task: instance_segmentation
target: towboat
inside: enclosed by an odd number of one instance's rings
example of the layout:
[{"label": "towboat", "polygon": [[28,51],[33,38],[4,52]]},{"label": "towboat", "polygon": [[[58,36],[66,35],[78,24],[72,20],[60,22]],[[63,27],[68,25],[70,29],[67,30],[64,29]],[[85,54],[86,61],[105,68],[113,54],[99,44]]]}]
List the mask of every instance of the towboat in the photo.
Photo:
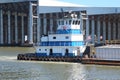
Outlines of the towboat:
[{"label": "towboat", "polygon": [[40,57],[43,56],[54,56],[52,57],[56,56],[54,57],[59,56],[57,57],[63,56],[67,56],[71,57],[78,56],[82,56],[86,48],[86,46],[84,40],[84,35],[82,29],[83,26],[81,24],[82,21],[81,21],[80,17],[76,16],[78,15],[74,13],[69,13],[69,14],[61,19],[57,19],[57,29],[55,33],[50,33],[47,35],[42,35],[41,40],[41,41],[38,46],[35,46],[35,52],[36,56]]}]

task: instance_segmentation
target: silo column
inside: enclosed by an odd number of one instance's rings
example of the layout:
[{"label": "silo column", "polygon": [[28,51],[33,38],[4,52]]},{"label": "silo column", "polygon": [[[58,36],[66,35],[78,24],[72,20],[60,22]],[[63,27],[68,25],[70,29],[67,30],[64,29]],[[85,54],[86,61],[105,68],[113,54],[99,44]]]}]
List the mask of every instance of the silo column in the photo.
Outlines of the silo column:
[{"label": "silo column", "polygon": [[17,17],[17,12],[15,12],[15,42],[17,45],[18,41],[18,24],[17,26],[18,22]]},{"label": "silo column", "polygon": [[29,28],[28,32],[29,42],[29,44],[33,44],[33,18],[32,14],[33,16],[32,9],[32,4],[33,3],[29,2],[29,11],[28,24],[28,30]]},{"label": "silo column", "polygon": [[50,31],[52,34],[53,30],[53,20],[52,16],[53,16],[51,12],[50,14]]},{"label": "silo column", "polygon": [[92,16],[92,22],[91,20],[92,24],[91,22],[92,32],[92,42],[94,45],[95,41],[95,32],[94,28],[95,30],[95,25],[94,16]]},{"label": "silo column", "polygon": [[113,40],[116,40],[116,23],[114,21],[113,26]]},{"label": "silo column", "polygon": [[21,17],[22,27],[22,43],[23,45],[25,40],[23,39],[25,39],[24,36],[24,15],[23,13]]},{"label": "silo column", "polygon": [[118,22],[118,38],[120,41],[120,22]]},{"label": "silo column", "polygon": [[44,30],[43,34],[46,35],[47,32],[46,31],[47,27],[46,29],[47,25],[47,23],[46,14],[43,14],[43,20],[44,18],[43,23],[43,27],[44,25],[43,30]]},{"label": "silo column", "polygon": [[[39,5],[37,5],[37,17],[38,15],[37,22],[37,43],[40,43],[40,31],[41,27],[40,29],[41,21],[39,13]],[[38,0],[38,1],[39,1],[40,0]]]},{"label": "silo column", "polygon": [[0,44],[3,44],[3,12],[1,8],[0,11]]},{"label": "silo column", "polygon": [[40,43],[40,31],[41,27],[40,29],[41,21],[40,16],[37,21],[37,43]]},{"label": "silo column", "polygon": [[111,22],[109,20],[108,25],[108,40],[111,41]]},{"label": "silo column", "polygon": [[97,33],[98,43],[100,43],[100,20],[98,16],[97,25]]},{"label": "silo column", "polygon": [[86,19],[86,40],[88,38],[89,34],[89,19]]},{"label": "silo column", "polygon": [[[56,13],[56,17],[54,18],[59,19],[59,13]],[[55,27],[53,23],[53,32],[55,32],[54,29],[55,31],[57,27],[56,26]],[[59,24],[57,20],[56,23],[57,24]]]},{"label": "silo column", "polygon": [[10,14],[11,16],[10,11],[8,11],[8,44],[11,44],[11,28],[10,21],[11,23],[10,18]]},{"label": "silo column", "polygon": [[105,44],[106,36],[106,23],[107,22],[103,21],[103,41]]}]

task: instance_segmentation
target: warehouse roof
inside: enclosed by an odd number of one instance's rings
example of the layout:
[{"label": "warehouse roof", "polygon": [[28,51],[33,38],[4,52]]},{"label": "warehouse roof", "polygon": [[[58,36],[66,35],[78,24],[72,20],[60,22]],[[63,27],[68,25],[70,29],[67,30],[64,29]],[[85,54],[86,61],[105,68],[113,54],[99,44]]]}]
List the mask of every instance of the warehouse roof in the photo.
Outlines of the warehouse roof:
[{"label": "warehouse roof", "polygon": [[38,1],[36,0],[0,0],[0,3],[7,3],[18,2],[31,1]]},{"label": "warehouse roof", "polygon": [[86,5],[80,5],[66,2],[64,2],[57,0],[39,0],[39,6],[54,6],[58,7],[56,6],[69,7],[82,7]]}]

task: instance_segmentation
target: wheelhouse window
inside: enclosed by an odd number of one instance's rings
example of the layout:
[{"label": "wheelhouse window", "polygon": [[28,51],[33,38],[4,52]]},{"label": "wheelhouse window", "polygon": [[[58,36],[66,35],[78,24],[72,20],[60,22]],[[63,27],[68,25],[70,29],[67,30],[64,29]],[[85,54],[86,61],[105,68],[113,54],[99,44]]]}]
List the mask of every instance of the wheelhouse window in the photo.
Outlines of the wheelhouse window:
[{"label": "wheelhouse window", "polygon": [[73,24],[75,24],[75,20],[73,20]]},{"label": "wheelhouse window", "polygon": [[80,21],[78,21],[78,26],[80,23]]},{"label": "wheelhouse window", "polygon": [[61,21],[58,21],[60,26],[61,22]]},{"label": "wheelhouse window", "polygon": [[67,20],[66,22],[66,26],[68,24]]},{"label": "wheelhouse window", "polygon": [[78,23],[77,19],[75,22],[75,25],[79,24]]},{"label": "wheelhouse window", "polygon": [[71,20],[69,20],[69,26],[71,24]]},{"label": "wheelhouse window", "polygon": [[62,25],[64,25],[64,21],[63,20],[61,21]]}]

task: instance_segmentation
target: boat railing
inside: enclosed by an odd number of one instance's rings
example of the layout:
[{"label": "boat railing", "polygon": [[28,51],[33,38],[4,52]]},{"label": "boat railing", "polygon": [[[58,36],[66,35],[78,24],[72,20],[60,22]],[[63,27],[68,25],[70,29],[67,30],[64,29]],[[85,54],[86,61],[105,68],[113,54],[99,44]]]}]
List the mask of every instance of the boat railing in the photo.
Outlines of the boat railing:
[{"label": "boat railing", "polygon": [[108,44],[120,44],[120,40],[106,40],[105,43]]},{"label": "boat railing", "polygon": [[48,35],[51,34],[55,34],[55,32],[48,31]]}]

